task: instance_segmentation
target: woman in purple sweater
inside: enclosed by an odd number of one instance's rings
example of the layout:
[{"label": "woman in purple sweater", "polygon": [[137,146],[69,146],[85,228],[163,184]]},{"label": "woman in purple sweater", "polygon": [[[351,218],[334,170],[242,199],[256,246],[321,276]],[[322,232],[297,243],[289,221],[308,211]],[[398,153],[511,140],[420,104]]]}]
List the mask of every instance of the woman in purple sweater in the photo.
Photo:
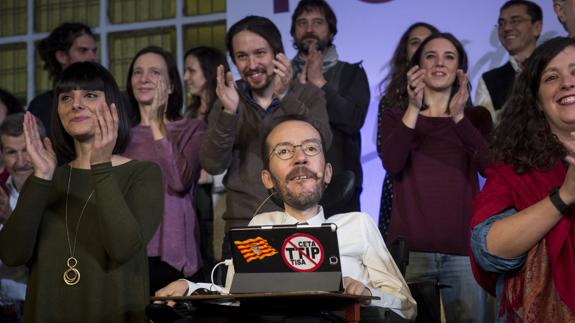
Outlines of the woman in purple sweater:
[{"label": "woman in purple sweater", "polygon": [[131,158],[156,162],[161,168],[164,185],[164,213],[161,224],[147,247],[150,269],[150,289],[152,296],[155,291],[176,279],[193,276],[200,267],[198,242],[199,233],[194,205],[195,191],[200,172],[199,157],[200,146],[206,126],[201,120],[182,118],[180,112],[183,105],[182,85],[174,58],[171,54],[158,47],[151,46],[140,50],[133,59],[128,72],[127,91],[134,110],[132,124],[131,141],[126,150],[125,155]]},{"label": "woman in purple sweater", "polygon": [[427,38],[414,54],[407,76],[407,93],[409,97],[407,106],[383,109],[381,131],[381,156],[385,169],[393,176],[393,204],[389,237],[389,242],[400,236],[406,237],[410,247],[410,258],[406,274],[406,281],[432,280],[450,287],[440,289],[447,322],[484,322],[484,294],[473,279],[468,258],[469,240],[469,227],[472,199],[479,189],[477,172],[482,170],[484,165],[483,152],[487,145],[486,137],[491,127],[491,119],[488,111],[481,107],[471,108],[468,80],[466,74],[468,62],[464,48],[452,34],[438,33]]}]

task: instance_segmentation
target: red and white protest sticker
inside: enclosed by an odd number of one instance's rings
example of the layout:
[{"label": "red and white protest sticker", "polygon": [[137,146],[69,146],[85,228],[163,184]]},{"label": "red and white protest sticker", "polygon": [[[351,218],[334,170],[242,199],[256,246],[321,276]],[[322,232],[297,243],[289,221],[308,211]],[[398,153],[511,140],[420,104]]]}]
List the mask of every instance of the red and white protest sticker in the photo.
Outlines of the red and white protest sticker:
[{"label": "red and white protest sticker", "polygon": [[301,233],[297,233],[287,238],[282,245],[282,257],[285,263],[292,269],[299,272],[312,272],[316,270],[320,267],[324,260],[325,253],[323,247],[318,239],[310,235]]}]

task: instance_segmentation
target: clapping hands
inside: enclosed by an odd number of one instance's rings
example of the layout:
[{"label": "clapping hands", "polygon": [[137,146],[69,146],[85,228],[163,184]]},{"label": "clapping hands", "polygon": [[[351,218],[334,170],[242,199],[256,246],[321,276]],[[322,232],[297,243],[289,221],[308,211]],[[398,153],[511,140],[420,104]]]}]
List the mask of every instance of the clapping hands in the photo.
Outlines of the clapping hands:
[{"label": "clapping hands", "polygon": [[568,204],[572,204],[575,203],[575,132],[570,132],[570,138],[566,139],[561,139],[561,143],[562,143],[567,153],[565,160],[569,165],[568,168],[567,173],[559,191],[560,196],[563,201]]},{"label": "clapping hands", "polygon": [[306,58],[306,61],[302,71],[301,72],[298,77],[299,82],[303,84],[310,82],[321,89],[327,82],[323,74],[323,56],[321,52],[317,50],[315,46],[310,46],[309,52]]},{"label": "clapping hands", "polygon": [[414,107],[419,110],[423,107],[423,98],[424,90],[426,86],[424,79],[426,70],[421,68],[417,65],[414,65],[407,73],[407,91],[409,98],[409,105]]},{"label": "clapping hands", "polygon": [[463,70],[459,69],[457,71],[457,80],[455,81],[459,83],[459,88],[452,98],[449,107],[450,114],[456,124],[464,117],[464,109],[469,98],[468,84],[468,80],[467,76]]},{"label": "clapping hands", "polygon": [[105,102],[96,108],[93,114],[94,126],[94,136],[90,158],[91,165],[93,165],[110,161],[116,142],[118,135],[119,120],[116,106],[113,102],[109,107]]},{"label": "clapping hands", "polygon": [[233,77],[230,71],[224,73],[224,68],[222,64],[217,67],[217,82],[216,93],[224,108],[227,113],[234,114],[237,112],[239,101],[239,95],[235,87]]},{"label": "clapping hands", "polygon": [[288,91],[291,82],[293,77],[293,72],[290,61],[288,59],[283,53],[278,53],[273,61],[274,67],[274,95],[279,98],[283,98]]},{"label": "clapping hands", "polygon": [[26,147],[27,152],[33,165],[35,176],[47,180],[51,180],[55,169],[57,165],[56,155],[53,149],[52,144],[49,138],[41,139],[39,133],[36,119],[30,112],[26,112],[24,118],[24,124],[23,124]]}]

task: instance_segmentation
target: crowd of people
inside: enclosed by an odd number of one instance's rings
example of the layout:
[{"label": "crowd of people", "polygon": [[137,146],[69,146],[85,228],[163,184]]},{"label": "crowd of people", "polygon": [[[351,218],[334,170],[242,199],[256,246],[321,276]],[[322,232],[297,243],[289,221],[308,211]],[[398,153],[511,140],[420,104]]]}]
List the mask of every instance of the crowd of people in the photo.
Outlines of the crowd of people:
[{"label": "crowd of people", "polygon": [[[184,54],[183,71],[179,71],[173,54],[157,46],[143,47],[131,60],[123,94],[109,71],[97,62],[96,36],[86,24],[64,23],[38,43],[38,51],[53,82],[53,89],[34,98],[25,108],[10,92],[0,91],[0,322],[145,322],[149,295],[179,296],[192,294],[191,282],[207,282],[216,258],[214,249],[222,249],[222,259],[231,258],[230,242],[213,245],[214,221],[211,193],[215,176],[222,176],[226,192],[225,231],[238,226],[306,223],[311,224],[337,224],[345,293],[380,297],[366,308],[385,308],[401,319],[414,320],[420,307],[410,291],[410,283],[428,281],[438,286],[445,322],[567,322],[575,320],[575,232],[572,223],[575,210],[575,39],[575,0],[553,0],[553,9],[569,35],[537,43],[543,27],[542,9],[529,0],[509,0],[501,6],[497,21],[498,38],[509,55],[509,62],[482,74],[472,101],[468,72],[469,60],[463,43],[454,35],[422,21],[412,24],[402,35],[389,63],[389,73],[380,83],[377,147],[386,175],[383,185],[378,226],[360,207],[362,190],[361,135],[372,93],[362,64],[342,61],[333,42],[338,31],[337,16],[325,0],[300,0],[292,15],[290,34],[297,53],[291,59],[286,56],[280,31],[268,17],[248,16],[232,24],[224,36],[229,56],[241,79],[235,81],[224,53],[212,47],[193,47]],[[401,273],[386,245],[397,239],[406,239],[409,248],[408,267]],[[362,311],[366,318],[378,321],[383,313]],[[242,317],[231,309],[213,315]],[[226,288],[234,273],[232,265],[227,271]],[[480,175],[487,179],[480,188]]]}]

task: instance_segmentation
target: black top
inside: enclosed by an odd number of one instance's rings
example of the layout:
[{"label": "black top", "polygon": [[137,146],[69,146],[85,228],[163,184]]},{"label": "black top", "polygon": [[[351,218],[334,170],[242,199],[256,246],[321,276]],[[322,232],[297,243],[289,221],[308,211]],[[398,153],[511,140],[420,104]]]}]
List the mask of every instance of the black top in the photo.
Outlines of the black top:
[{"label": "black top", "polygon": [[500,110],[503,106],[512,88],[516,73],[509,61],[507,63],[499,67],[486,72],[482,76],[491,98],[495,111]]},{"label": "black top", "polygon": [[332,164],[335,175],[350,169],[355,175],[355,186],[360,192],[362,187],[361,142],[361,136],[360,131],[365,121],[366,116],[370,101],[370,89],[366,74],[360,63],[352,64],[346,62],[338,61],[338,63],[323,74],[327,82],[322,88],[325,94],[329,119],[333,137],[331,146],[326,153],[326,160]]},{"label": "black top", "polygon": [[41,94],[37,96],[29,103],[28,110],[40,120],[44,126],[46,130],[46,134],[51,138],[51,115],[54,102],[54,91],[50,90]]}]

